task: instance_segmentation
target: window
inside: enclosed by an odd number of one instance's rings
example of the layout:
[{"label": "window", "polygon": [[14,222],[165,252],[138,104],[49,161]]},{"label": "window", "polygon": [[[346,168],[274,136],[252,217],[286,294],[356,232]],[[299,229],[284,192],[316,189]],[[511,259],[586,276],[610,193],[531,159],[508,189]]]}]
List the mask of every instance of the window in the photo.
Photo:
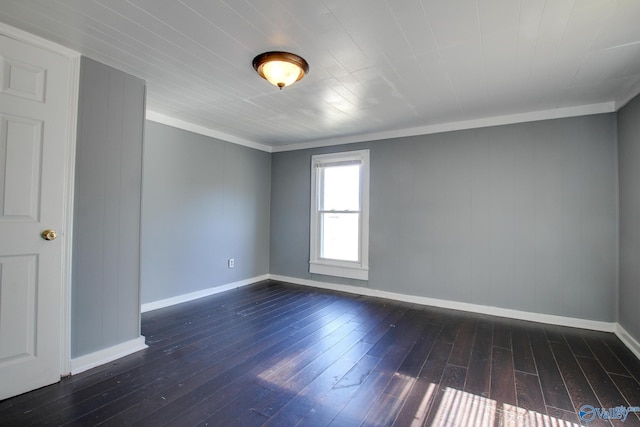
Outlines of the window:
[{"label": "window", "polygon": [[369,220],[368,216],[369,178],[369,150],[356,151],[312,156],[311,222],[310,241],[310,272],[320,274],[364,280],[368,280],[368,232]]}]

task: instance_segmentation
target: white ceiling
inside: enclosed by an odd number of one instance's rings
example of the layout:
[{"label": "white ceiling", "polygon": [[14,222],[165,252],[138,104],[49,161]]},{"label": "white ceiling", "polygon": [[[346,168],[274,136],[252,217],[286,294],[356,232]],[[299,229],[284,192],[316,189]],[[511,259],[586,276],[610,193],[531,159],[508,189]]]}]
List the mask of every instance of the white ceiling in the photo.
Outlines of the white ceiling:
[{"label": "white ceiling", "polygon": [[[0,0],[0,21],[68,47],[94,59],[147,80],[147,108],[158,117],[167,116],[237,141],[261,144],[279,149],[288,144],[352,141],[367,135],[389,135],[456,122],[545,111],[612,111],[640,91],[640,0],[172,0]],[[268,50],[287,50],[303,56],[310,63],[310,73],[301,81],[281,91],[258,77],[250,64],[254,56]]]}]

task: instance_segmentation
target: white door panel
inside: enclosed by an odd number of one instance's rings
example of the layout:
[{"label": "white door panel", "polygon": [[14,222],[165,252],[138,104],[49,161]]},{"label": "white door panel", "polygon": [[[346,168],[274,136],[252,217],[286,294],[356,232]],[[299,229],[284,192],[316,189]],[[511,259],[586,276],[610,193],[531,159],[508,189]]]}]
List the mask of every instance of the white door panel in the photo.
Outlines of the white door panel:
[{"label": "white door panel", "polygon": [[0,298],[0,324],[10,324],[12,328],[5,328],[0,336],[0,365],[9,365],[27,359],[33,359],[36,354],[36,331],[35,327],[36,311],[36,278],[38,267],[38,258],[36,254],[18,256],[0,257],[0,282],[3,288],[3,295],[11,295],[11,298]]},{"label": "white door panel", "polygon": [[39,221],[40,193],[41,172],[40,163],[42,156],[42,121],[25,119],[25,118],[0,114],[0,152],[5,153],[5,162],[0,165],[0,221],[10,222],[20,220],[31,222]]},{"label": "white door panel", "polygon": [[[0,35],[0,379],[0,399],[8,397],[58,381],[60,377],[62,262],[64,231],[64,161],[68,139],[68,113],[70,106],[70,60],[62,56]],[[46,229],[55,229],[59,237],[47,242],[40,234]]]}]

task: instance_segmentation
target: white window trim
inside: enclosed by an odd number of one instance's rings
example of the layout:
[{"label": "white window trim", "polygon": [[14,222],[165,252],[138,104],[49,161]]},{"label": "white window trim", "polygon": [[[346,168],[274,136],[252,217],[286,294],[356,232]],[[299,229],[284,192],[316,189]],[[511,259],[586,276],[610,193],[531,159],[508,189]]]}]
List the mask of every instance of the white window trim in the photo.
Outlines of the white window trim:
[{"label": "white window trim", "polygon": [[[368,280],[369,236],[369,150],[354,151],[317,155],[312,155],[311,168],[311,207],[310,230],[310,254],[309,273],[363,280]],[[320,258],[318,205],[319,197],[317,189],[317,166],[323,164],[354,160],[361,161],[361,193],[360,252],[360,261],[354,262],[324,259]]]}]

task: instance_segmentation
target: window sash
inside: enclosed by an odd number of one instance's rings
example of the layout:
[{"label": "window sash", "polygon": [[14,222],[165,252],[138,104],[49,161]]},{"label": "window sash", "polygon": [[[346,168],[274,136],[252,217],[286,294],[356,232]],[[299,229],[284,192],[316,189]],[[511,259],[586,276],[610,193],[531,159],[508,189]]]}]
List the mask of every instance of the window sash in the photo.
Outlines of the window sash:
[{"label": "window sash", "polygon": [[[328,164],[317,165],[317,173],[316,177],[318,185],[317,186],[317,201],[316,206],[318,210],[325,211],[348,211],[352,210],[357,211],[361,211],[362,202],[361,198],[362,194],[362,163],[359,159],[358,161],[338,162],[330,162],[329,166]],[[358,166],[358,191],[356,205],[357,209],[324,209],[328,202],[325,199],[325,193],[327,176],[326,175],[327,170],[336,167],[342,167],[344,166]],[[352,204],[346,203],[351,206],[355,206]],[[339,207],[345,207],[345,205]]]},{"label": "window sash", "polygon": [[[361,263],[361,249],[360,238],[362,234],[361,226],[362,226],[361,218],[362,180],[362,161],[359,159],[350,159],[352,160],[333,161],[316,164],[317,172],[317,213],[317,232],[318,236],[317,259],[322,260],[350,263]],[[326,251],[325,244],[325,223],[324,214],[358,214],[358,221],[356,230],[357,238],[356,259],[348,258],[338,258],[325,256]],[[326,175],[325,173],[329,168],[358,165],[358,188],[357,203],[358,209],[324,209],[325,203],[325,187]]]},{"label": "window sash", "polygon": [[[361,227],[362,223],[361,218],[361,213],[358,211],[344,211],[340,212],[334,211],[320,211],[318,214],[320,228],[319,229],[319,245],[318,258],[324,260],[361,263]],[[338,239],[333,239],[338,241],[326,241],[327,237],[326,229],[327,227],[327,220],[326,215],[339,215],[356,216],[357,223],[354,230],[344,230],[339,235]],[[346,254],[341,257],[339,256],[329,256],[337,253]],[[349,232],[355,232],[355,236],[348,236]],[[355,250],[355,258],[351,255]],[[345,239],[345,235],[350,238],[352,239]],[[355,237],[355,242],[351,241]]]},{"label": "window sash", "polygon": [[[310,254],[310,272],[362,280],[368,280],[368,194],[369,188],[368,149],[352,152],[312,156],[312,195],[310,241],[311,245]],[[359,173],[357,210],[350,206],[346,209],[323,209],[324,185],[324,173],[328,168],[342,166],[352,166],[359,165]],[[357,249],[357,260],[353,260],[354,256],[344,257],[332,257],[336,252],[326,253],[323,240],[326,236],[324,234],[323,214],[340,214],[357,216],[356,243],[351,240],[351,250],[350,255],[355,255],[354,245]]]}]

